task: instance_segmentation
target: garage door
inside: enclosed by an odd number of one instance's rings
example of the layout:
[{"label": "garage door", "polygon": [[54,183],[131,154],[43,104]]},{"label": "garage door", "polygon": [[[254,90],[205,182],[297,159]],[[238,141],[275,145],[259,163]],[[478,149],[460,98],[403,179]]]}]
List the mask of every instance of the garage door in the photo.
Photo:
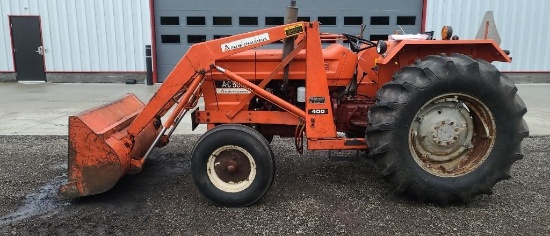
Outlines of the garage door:
[{"label": "garage door", "polygon": [[[158,78],[161,83],[191,45],[195,43],[268,27],[283,24],[286,7],[291,1],[257,0],[223,1],[219,0],[184,1],[177,0],[155,0],[155,8]],[[406,33],[419,33],[421,24],[422,0],[407,1],[397,0],[376,1],[372,0],[298,0],[299,20],[308,21],[318,20],[322,23],[321,32],[359,34],[361,23],[367,26],[363,36],[370,40],[386,39],[388,34],[400,29],[399,25]]]}]

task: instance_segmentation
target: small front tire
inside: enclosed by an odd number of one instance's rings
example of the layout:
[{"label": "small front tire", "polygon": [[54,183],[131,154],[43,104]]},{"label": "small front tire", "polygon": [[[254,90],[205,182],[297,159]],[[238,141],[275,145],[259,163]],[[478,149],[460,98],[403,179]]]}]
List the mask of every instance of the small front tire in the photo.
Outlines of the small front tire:
[{"label": "small front tire", "polygon": [[201,194],[214,204],[219,206],[238,207],[254,204],[266,194],[272,184],[275,174],[275,165],[272,151],[267,140],[262,135],[252,128],[241,125],[220,125],[208,131],[199,139],[192,152],[191,168],[195,185]]}]

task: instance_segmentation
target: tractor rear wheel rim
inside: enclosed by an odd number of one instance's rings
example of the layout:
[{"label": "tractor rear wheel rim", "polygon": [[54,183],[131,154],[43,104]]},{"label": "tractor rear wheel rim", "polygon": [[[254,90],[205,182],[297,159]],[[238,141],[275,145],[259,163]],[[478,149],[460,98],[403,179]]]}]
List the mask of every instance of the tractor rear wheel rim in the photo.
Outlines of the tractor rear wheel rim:
[{"label": "tractor rear wheel rim", "polygon": [[241,147],[232,145],[226,145],[215,150],[208,159],[207,166],[207,172],[210,182],[221,191],[234,193],[242,191],[248,188],[254,180],[256,173],[256,164],[251,154]]},{"label": "tractor rear wheel rim", "polygon": [[413,157],[417,164],[430,173],[442,177],[455,177],[470,173],[482,164],[491,152],[495,141],[496,133],[496,127],[492,113],[480,100],[470,95],[459,93],[450,93],[441,95],[427,102],[420,108],[412,122],[409,133],[409,147]]}]

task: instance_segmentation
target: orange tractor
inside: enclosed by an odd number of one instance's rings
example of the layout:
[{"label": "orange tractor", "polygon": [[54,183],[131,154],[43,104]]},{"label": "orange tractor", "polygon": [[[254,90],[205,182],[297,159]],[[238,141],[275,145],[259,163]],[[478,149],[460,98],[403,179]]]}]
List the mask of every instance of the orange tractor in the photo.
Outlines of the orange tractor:
[{"label": "orange tractor", "polygon": [[[124,174],[139,173],[154,147],[166,146],[174,129],[189,111],[193,127],[206,123],[208,131],[200,137],[192,151],[191,166],[194,183],[201,194],[214,204],[225,206],[245,206],[255,203],[265,195],[274,180],[275,164],[270,142],[274,135],[294,138],[296,150],[351,150],[366,151],[383,176],[399,190],[417,200],[441,203],[467,201],[479,194],[491,194],[492,188],[498,181],[510,178],[509,172],[512,164],[523,157],[521,143],[529,132],[523,117],[526,112],[526,106],[517,95],[515,84],[489,63],[495,61],[510,62],[510,57],[492,40],[395,40],[373,42],[353,35],[324,35],[319,32],[319,22],[299,22],[232,36],[193,45],[181,59],[149,102],[145,105],[131,94],[119,100],[69,118],[68,183],[60,188],[59,194],[64,200],[108,191]],[[281,49],[254,49],[281,40],[292,47],[284,53]],[[347,44],[334,43],[323,48],[322,40],[344,40]],[[204,99],[204,111],[196,108],[200,98]]]}]

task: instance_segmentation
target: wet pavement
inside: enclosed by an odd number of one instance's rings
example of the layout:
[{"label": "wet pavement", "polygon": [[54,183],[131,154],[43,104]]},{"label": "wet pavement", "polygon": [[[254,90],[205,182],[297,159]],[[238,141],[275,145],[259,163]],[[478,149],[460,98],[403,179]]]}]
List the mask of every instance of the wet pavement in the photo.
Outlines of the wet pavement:
[{"label": "wet pavement", "polygon": [[276,138],[272,144],[277,166],[277,177],[268,195],[257,204],[243,208],[222,208],[211,205],[196,191],[192,183],[189,164],[191,150],[204,127],[191,134],[188,118],[182,123],[168,146],[154,151],[141,174],[123,177],[116,186],[106,193],[69,201],[59,201],[56,196],[57,188],[66,180],[67,146],[67,117],[95,106],[114,100],[129,92],[134,93],[145,102],[155,93],[159,86],[112,84],[36,84],[0,83],[0,200],[0,234],[7,235],[172,235],[254,235],[261,234],[284,235],[292,234],[329,235],[341,234],[368,235],[422,234],[427,235],[550,235],[550,123],[550,84],[532,84],[518,85],[519,93],[527,104],[528,112],[525,117],[532,136],[524,140],[525,157],[511,168],[512,179],[496,184],[493,195],[478,196],[471,204],[443,206],[417,203],[393,191],[390,185],[382,180],[377,171],[368,161],[348,162],[330,162],[326,151],[310,151],[303,155],[298,155],[293,146],[293,140]]},{"label": "wet pavement", "polygon": [[219,235],[287,235],[291,234],[322,235],[393,235],[397,234],[416,235],[550,235],[550,137],[529,137],[524,140],[525,157],[511,168],[512,179],[498,183],[495,187],[493,195],[483,195],[476,198],[470,204],[442,206],[414,202],[393,191],[390,185],[382,180],[377,171],[368,161],[352,162],[330,162],[325,151],[308,152],[300,157],[293,148],[293,140],[275,138],[272,145],[277,165],[277,175],[271,190],[258,204],[243,208],[222,208],[211,205],[194,189],[190,174],[190,152],[199,135],[177,135],[168,146],[155,150],[141,173],[122,178],[114,188],[105,193],[70,201],[59,201],[55,196],[56,190],[65,175],[67,136],[36,136],[0,136],[0,155],[2,159],[0,170],[0,235]]}]

